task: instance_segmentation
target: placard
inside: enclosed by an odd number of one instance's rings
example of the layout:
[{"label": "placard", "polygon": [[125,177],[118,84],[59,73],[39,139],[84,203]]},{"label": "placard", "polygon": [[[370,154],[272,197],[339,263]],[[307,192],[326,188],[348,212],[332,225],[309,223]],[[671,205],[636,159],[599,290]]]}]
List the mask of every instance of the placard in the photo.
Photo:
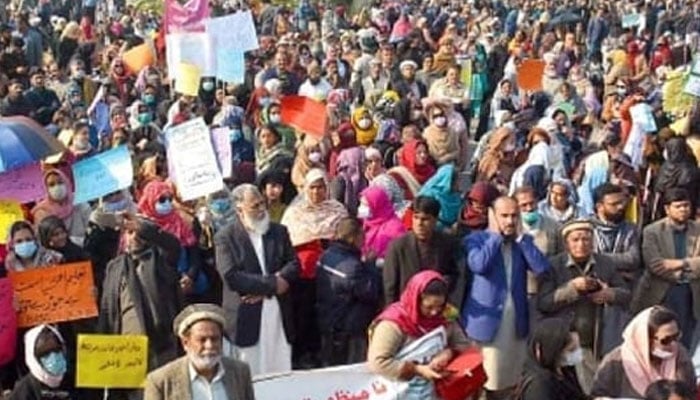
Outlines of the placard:
[{"label": "placard", "polygon": [[164,20],[166,33],[181,32],[195,32],[205,30],[204,21],[210,13],[208,0],[187,0],[183,5],[177,0],[165,0]]},{"label": "placard", "polygon": [[656,124],[651,107],[645,103],[638,103],[630,108],[630,113],[633,123],[638,125],[641,130],[645,133],[657,132],[657,128]]},{"label": "placard", "polygon": [[203,76],[215,76],[216,72],[216,57],[215,44],[211,36],[205,32],[197,32],[199,33],[176,34],[170,34],[166,36],[166,56],[168,68],[168,75],[174,78],[177,74],[177,69],[180,63],[186,63],[198,66]]},{"label": "placard", "polygon": [[245,78],[245,65],[244,54],[237,50],[231,50],[220,47],[217,46],[216,55],[216,62],[217,70],[216,77],[221,80],[228,83],[243,83]]},{"label": "placard", "polygon": [[23,203],[33,202],[41,199],[45,197],[45,189],[43,179],[43,173],[40,164],[29,164],[21,168],[4,172],[0,176],[0,199],[13,200]]},{"label": "placard", "polygon": [[130,187],[133,182],[133,167],[130,153],[126,145],[115,148],[80,161],[73,165],[72,169],[75,182],[75,193],[74,204],[79,204],[94,200],[114,192]]},{"label": "placard", "polygon": [[7,277],[0,279],[0,366],[14,359],[17,344],[16,340],[17,336],[17,318],[16,313],[13,307],[13,291],[11,283]]},{"label": "placard", "polygon": [[526,91],[537,91],[542,89],[542,80],[545,68],[545,64],[542,60],[536,59],[525,59],[521,64],[517,71],[517,83],[520,89]]},{"label": "placard", "polygon": [[24,271],[8,273],[19,304],[18,319],[18,326],[24,328],[32,327],[37,325],[75,320],[97,316],[98,312],[96,304],[92,267],[90,262],[69,263],[50,267],[33,268]]},{"label": "placard", "polygon": [[689,75],[684,88],[683,92],[696,97],[700,97],[700,77],[691,74]]},{"label": "placard", "polygon": [[212,141],[217,158],[218,164],[223,178],[229,178],[232,173],[232,150],[228,127],[214,128],[211,133],[212,135]]},{"label": "placard", "polygon": [[241,52],[251,51],[259,48],[258,40],[254,23],[251,11],[249,10],[206,20],[206,31],[213,37],[217,47],[220,47]]},{"label": "placard", "polygon": [[183,200],[187,201],[208,195],[224,188],[223,178],[218,165],[217,158],[212,143],[210,131],[202,118],[197,118],[167,130],[166,135],[166,145],[169,170],[173,172],[176,185]]},{"label": "placard", "polygon": [[181,63],[177,70],[175,85],[175,91],[184,95],[194,96],[194,97],[198,96],[201,77],[201,71],[199,67],[193,64]]},{"label": "placard", "polygon": [[144,388],[148,364],[148,337],[143,335],[95,335],[79,334],[77,340],[77,363],[76,386],[84,388]]},{"label": "placard", "polygon": [[641,21],[641,17],[640,14],[635,13],[631,14],[623,15],[621,19],[622,27],[626,29],[629,28],[636,27],[634,26],[639,26]]},{"label": "placard", "polygon": [[0,243],[5,245],[9,236],[9,232],[11,227],[15,222],[25,220],[21,206],[18,202],[10,200],[0,200]]},{"label": "placard", "polygon": [[134,47],[123,53],[122,58],[124,64],[132,74],[136,75],[144,68],[155,64],[156,60],[154,49],[150,43],[144,43],[135,47]]}]

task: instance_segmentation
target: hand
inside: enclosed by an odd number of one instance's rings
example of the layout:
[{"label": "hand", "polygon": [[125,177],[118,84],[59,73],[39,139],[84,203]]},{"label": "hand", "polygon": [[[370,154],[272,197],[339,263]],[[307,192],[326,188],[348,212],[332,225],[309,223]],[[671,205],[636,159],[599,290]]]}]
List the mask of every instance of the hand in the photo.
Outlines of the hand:
[{"label": "hand", "polygon": [[133,214],[128,212],[123,212],[125,213],[120,214],[121,220],[121,224],[122,230],[126,231],[130,231],[137,232],[141,229],[141,223],[137,217]]},{"label": "hand", "polygon": [[241,297],[241,299],[244,304],[255,304],[260,302],[264,300],[264,296],[260,295],[246,295]]},{"label": "hand", "polygon": [[614,297],[614,293],[612,289],[610,289],[606,283],[601,281],[600,283],[602,287],[601,289],[593,293],[588,296],[591,301],[596,304],[600,304],[600,305],[609,303],[613,301]]},{"label": "hand", "polygon": [[453,353],[451,349],[446,349],[436,355],[430,362],[428,366],[435,371],[443,371],[445,367],[449,364],[453,357]]},{"label": "hand", "polygon": [[493,208],[489,207],[488,212],[488,230],[492,232],[496,233],[500,235],[501,234],[501,230],[495,215]]},{"label": "hand", "polygon": [[580,293],[587,293],[594,289],[596,285],[596,280],[585,276],[579,276],[581,277],[574,278],[571,282],[575,289]]},{"label": "hand", "polygon": [[377,254],[375,250],[374,249],[370,249],[365,255],[364,257],[364,261],[368,262],[372,262],[376,260],[377,258]]},{"label": "hand", "polygon": [[193,281],[192,280],[189,276],[185,275],[183,275],[180,280],[180,285],[182,289],[185,294],[188,294],[192,292],[193,285]]},{"label": "hand", "polygon": [[654,263],[656,264],[651,265],[651,269],[655,274],[660,275],[668,275],[672,274],[677,271],[682,269],[684,266],[684,261],[682,260],[669,259],[665,259],[660,262]]},{"label": "hand", "polygon": [[415,369],[416,375],[420,376],[427,380],[437,380],[442,379],[443,376],[438,372],[433,369],[428,365],[416,365]]},{"label": "hand", "polygon": [[289,284],[284,278],[279,275],[276,275],[276,293],[277,295],[281,295],[285,293],[289,290]]}]

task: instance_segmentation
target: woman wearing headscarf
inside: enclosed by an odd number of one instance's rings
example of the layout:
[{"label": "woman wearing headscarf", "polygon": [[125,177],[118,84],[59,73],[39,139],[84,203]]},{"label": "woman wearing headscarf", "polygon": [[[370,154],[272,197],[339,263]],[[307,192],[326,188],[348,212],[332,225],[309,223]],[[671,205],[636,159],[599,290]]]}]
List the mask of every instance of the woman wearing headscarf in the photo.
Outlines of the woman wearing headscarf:
[{"label": "woman wearing headscarf", "polygon": [[583,391],[578,381],[574,367],[581,362],[581,349],[578,334],[571,330],[569,322],[565,319],[549,318],[538,322],[530,339],[527,358],[524,368],[523,375],[516,391],[519,399],[524,400],[586,400],[590,398]]},{"label": "woman wearing headscarf", "polygon": [[70,61],[76,53],[79,47],[79,42],[81,35],[80,27],[76,21],[70,21],[64,28],[59,41],[57,59],[60,70],[66,70]]},{"label": "woman wearing headscarf", "polygon": [[423,131],[423,137],[426,141],[430,155],[435,161],[438,166],[450,163],[455,163],[458,167],[463,166],[464,162],[462,158],[462,148],[460,138],[457,132],[451,130],[448,126],[448,118],[451,111],[449,104],[442,102],[435,102],[432,104],[426,104],[425,109],[426,116],[430,123]]},{"label": "woman wearing headscarf", "polygon": [[138,144],[143,140],[148,143],[153,142],[161,143],[163,140],[162,132],[155,121],[155,115],[148,105],[140,100],[135,100],[128,109],[129,115],[129,125],[131,129],[131,133],[132,143]]},{"label": "woman wearing headscarf", "polygon": [[291,242],[294,247],[300,262],[300,280],[298,288],[293,294],[294,309],[299,311],[299,325],[297,329],[297,340],[293,347],[293,363],[297,365],[309,363],[314,366],[314,353],[318,351],[318,330],[315,326],[316,322],[314,306],[316,296],[315,291],[315,280],[317,263],[323,251],[324,243],[334,237],[337,224],[343,218],[349,216],[346,208],[339,202],[328,197],[328,183],[326,173],[321,169],[313,168],[306,175],[304,182],[303,191],[298,198],[287,207],[281,222],[288,230]]},{"label": "woman wearing headscarf", "polygon": [[200,250],[197,246],[197,239],[194,233],[192,225],[187,223],[174,207],[174,191],[170,184],[158,181],[153,181],[146,185],[138,204],[139,211],[166,232],[178,238],[182,250],[178,263],[178,270],[180,274],[180,285],[185,295],[202,295],[207,289],[208,283],[205,275],[200,272],[202,261]]},{"label": "woman wearing headscarf", "polygon": [[696,388],[696,377],[693,365],[686,350],[679,341],[681,333],[676,316],[672,311],[661,306],[655,306],[642,311],[630,321],[623,333],[623,343],[605,356],[598,368],[590,394],[595,397],[630,398],[642,398],[651,384],[662,379],[684,381],[689,387]]},{"label": "woman wearing headscarf", "polygon": [[360,193],[366,188],[368,183],[363,174],[364,158],[364,152],[362,148],[358,147],[354,147],[342,151],[337,160],[336,170],[338,174],[331,180],[330,189],[330,197],[344,204],[351,215],[355,215],[359,204]]},{"label": "woman wearing headscarf", "polygon": [[[663,193],[671,188],[684,188],[690,195],[691,201],[694,207],[692,215],[696,215],[694,211],[698,205],[698,199],[700,195],[700,170],[697,165],[697,161],[690,148],[684,138],[680,137],[675,137],[670,139],[666,142],[664,154],[665,160],[657,174],[656,181],[654,188],[656,193]],[[658,207],[658,214],[654,217],[661,218],[666,214]]]},{"label": "woman wearing headscarf", "polygon": [[[390,304],[375,320],[370,328],[369,346],[367,360],[368,366],[371,371],[389,379],[409,382],[410,399],[434,399],[435,394],[432,382],[441,378],[445,375],[444,369],[454,356],[469,346],[468,341],[459,325],[445,318],[444,314],[447,303],[448,285],[440,273],[432,270],[426,270],[418,273],[410,279],[398,302]],[[429,360],[403,360],[396,357],[402,348],[434,330],[441,327],[445,328],[447,332],[446,349],[436,349],[428,355]]]},{"label": "woman wearing headscarf", "polygon": [[460,238],[473,231],[486,229],[488,226],[488,210],[492,204],[501,194],[497,188],[492,183],[481,181],[473,184],[466,197],[466,203],[462,209],[462,213],[460,217]]},{"label": "woman wearing headscarf", "polygon": [[109,77],[110,75],[110,82],[121,103],[125,105],[129,104],[131,99],[131,93],[133,89],[133,80],[127,70],[121,57],[115,57],[110,66]]},{"label": "woman wearing headscarf", "polygon": [[316,168],[325,170],[327,166],[325,162],[329,146],[325,139],[316,137],[311,135],[306,135],[296,150],[296,155],[291,173],[292,182],[300,191],[305,185],[306,176],[311,170]]},{"label": "woman wearing headscarf", "polygon": [[513,174],[511,181],[509,193],[513,193],[518,188],[524,186],[530,186],[539,190],[537,194],[538,200],[545,197],[547,182],[550,178],[551,165],[550,156],[550,137],[547,132],[539,128],[534,128],[528,136],[528,157],[524,164],[517,168]]},{"label": "woman wearing headscarf", "polygon": [[341,152],[347,149],[357,146],[356,134],[353,125],[349,122],[343,122],[336,129],[332,129],[330,134],[331,146],[329,157],[328,169],[329,176],[334,177],[336,173],[337,160]]},{"label": "woman wearing headscarf", "polygon": [[287,149],[291,151],[297,146],[299,138],[298,138],[294,128],[282,122],[281,115],[281,104],[276,101],[272,101],[262,109],[257,126],[269,125],[275,128],[282,139],[282,142]]},{"label": "woman wearing headscarf", "polygon": [[16,383],[14,390],[9,395],[10,400],[76,399],[76,394],[66,387],[71,384],[64,379],[68,371],[68,363],[64,339],[55,327],[43,324],[30,329],[25,335],[24,339],[25,361],[30,372]]},{"label": "woman wearing headscarf", "polygon": [[383,259],[391,241],[404,234],[407,231],[402,222],[395,213],[394,208],[386,191],[382,188],[378,186],[370,186],[362,192],[360,203],[358,210],[358,218],[362,219],[364,228],[365,237],[363,249],[364,256],[374,256],[378,261]]},{"label": "woman wearing headscarf", "polygon": [[5,259],[5,270],[8,272],[18,272],[30,269],[55,265],[63,262],[63,256],[56,251],[48,249],[42,246],[37,238],[31,225],[24,221],[18,221],[11,225],[6,246],[8,253]]},{"label": "woman wearing headscarf", "polygon": [[377,135],[380,126],[373,120],[370,110],[364,107],[359,107],[353,111],[350,122],[355,131],[357,144],[361,146],[367,146],[373,143]]},{"label": "woman wearing headscarf", "polygon": [[452,228],[457,222],[462,205],[462,201],[461,196],[457,188],[458,172],[453,164],[447,164],[439,168],[434,176],[428,180],[419,192],[419,196],[425,196],[435,198],[440,204],[440,210],[437,227],[444,230]]},{"label": "woman wearing headscarf", "polygon": [[79,246],[72,242],[68,236],[68,232],[63,221],[59,218],[55,216],[48,216],[41,221],[38,225],[38,233],[40,245],[45,248],[57,252],[62,255],[62,261],[66,263],[85,261],[90,259],[89,255]]},{"label": "woman wearing headscarf", "polygon": [[402,146],[399,161],[399,166],[390,169],[388,173],[404,191],[404,200],[412,201],[417,195],[422,185],[435,174],[436,169],[430,157],[427,143],[421,139],[411,139]]},{"label": "woman wearing headscarf", "polygon": [[72,123],[72,128],[61,131],[58,138],[69,150],[75,162],[83,159],[88,158],[96,154],[97,152],[90,141],[90,127],[86,120],[80,120]]},{"label": "woman wearing headscarf", "polygon": [[570,180],[558,179],[550,183],[547,194],[547,197],[540,202],[538,206],[539,211],[542,215],[550,218],[561,224],[565,223],[583,216],[583,213],[574,200],[575,196],[573,185]]},{"label": "woman wearing headscarf", "polygon": [[264,125],[257,130],[257,149],[255,159],[256,173],[259,175],[271,168],[275,168],[282,158],[289,159],[295,158],[293,153],[289,151],[282,141],[281,135],[273,125]]},{"label": "woman wearing headscarf", "polygon": [[650,77],[650,68],[645,55],[637,41],[630,41],[627,45],[627,66],[631,72],[629,82],[633,85],[639,85],[645,83]]},{"label": "woman wearing headscarf", "polygon": [[74,198],[73,187],[67,176],[59,170],[55,169],[51,169],[44,173],[44,184],[46,188],[46,197],[38,203],[31,211],[34,222],[38,224],[45,218],[53,215],[63,220],[68,231],[70,239],[79,246],[83,244],[87,230],[91,210],[88,204],[82,204],[74,205]]},{"label": "woman wearing headscarf", "polygon": [[513,83],[508,79],[504,79],[500,81],[491,101],[491,106],[490,111],[491,115],[490,119],[493,127],[500,127],[496,122],[496,117],[500,111],[507,111],[512,115],[514,115],[520,111],[521,107],[521,102],[519,96],[513,92]]},{"label": "woman wearing headscarf", "polygon": [[482,181],[491,183],[506,192],[515,168],[515,153],[516,147],[515,134],[510,128],[502,127],[497,129],[489,139],[486,149],[479,162],[477,173],[477,181]]},{"label": "woman wearing headscarf", "polygon": [[256,184],[263,195],[267,204],[268,211],[271,221],[279,224],[287,207],[297,195],[297,191],[291,183],[289,173],[283,170],[269,169],[257,177]]}]

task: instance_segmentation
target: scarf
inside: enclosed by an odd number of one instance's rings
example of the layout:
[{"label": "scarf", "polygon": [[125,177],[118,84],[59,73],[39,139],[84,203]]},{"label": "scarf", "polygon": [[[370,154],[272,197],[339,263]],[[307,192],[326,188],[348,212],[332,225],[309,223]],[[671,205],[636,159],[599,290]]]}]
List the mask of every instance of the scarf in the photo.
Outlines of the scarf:
[{"label": "scarf", "polygon": [[406,230],[401,221],[396,214],[387,192],[382,188],[378,186],[371,186],[363,191],[362,196],[365,200],[370,210],[370,217],[364,220],[363,226],[365,233],[365,237],[363,249],[364,255],[373,250],[379,258],[383,258],[390,242],[394,239],[402,235]]},{"label": "scarf", "polygon": [[276,144],[270,149],[266,150],[262,148],[259,148],[256,154],[256,171],[259,175],[266,170],[271,167],[272,161],[276,159],[278,156],[282,156],[286,157],[293,158],[294,156],[285,146],[281,141]]},{"label": "scarf", "polygon": [[419,139],[411,139],[403,145],[399,161],[400,165],[406,168],[421,185],[425,183],[436,171],[434,166],[429,161],[419,166],[417,163],[417,150],[420,145],[427,146],[426,142]]},{"label": "scarf", "polygon": [[[490,207],[492,203],[500,194],[497,188],[488,182],[481,181],[474,184],[467,196],[468,199],[479,203],[486,207]],[[480,230],[485,229],[488,225],[488,215],[476,210],[470,205],[468,203],[463,212],[462,217],[465,225],[473,230]]]},{"label": "scarf", "polygon": [[[74,201],[73,187],[71,182],[63,172],[57,169],[50,169],[45,172],[43,181],[45,186],[45,198],[38,203],[32,210],[32,214],[35,215],[40,212],[46,215],[52,215],[64,220],[68,219],[72,214],[74,210],[73,199]],[[46,182],[49,176],[58,175],[66,186],[67,192],[66,198],[60,202],[53,200],[48,193],[48,186],[46,186]]]},{"label": "scarf", "polygon": [[177,237],[183,247],[188,247],[196,244],[196,239],[192,227],[188,225],[177,211],[173,208],[172,212],[166,215],[160,215],[155,211],[155,206],[161,196],[168,195],[173,196],[173,190],[170,184],[159,181],[151,181],[145,187],[138,205],[139,211],[153,221],[165,231]]},{"label": "scarf", "polygon": [[592,218],[591,222],[594,224],[594,233],[596,241],[596,251],[600,253],[615,253],[619,245],[619,241],[622,231],[622,224],[611,224],[601,220],[598,218]]},{"label": "scarf", "polygon": [[440,203],[440,209],[438,227],[439,229],[448,228],[456,222],[462,205],[462,200],[460,194],[452,190],[452,183],[456,170],[453,164],[446,164],[439,168],[436,174],[429,180],[426,183],[420,191],[418,195],[432,197]]},{"label": "scarf", "polygon": [[30,372],[37,380],[53,389],[57,388],[61,385],[64,376],[56,376],[49,373],[43,368],[39,360],[35,355],[36,345],[39,336],[44,329],[50,330],[64,347],[65,346],[64,339],[54,326],[42,324],[31,329],[26,333],[24,338],[25,352],[25,361]]}]

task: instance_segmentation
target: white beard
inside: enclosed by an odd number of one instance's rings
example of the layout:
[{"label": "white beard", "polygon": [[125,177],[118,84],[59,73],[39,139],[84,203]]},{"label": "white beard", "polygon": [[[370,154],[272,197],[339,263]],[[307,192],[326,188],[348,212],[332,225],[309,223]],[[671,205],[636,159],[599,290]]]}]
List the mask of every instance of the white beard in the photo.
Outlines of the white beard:
[{"label": "white beard", "polygon": [[269,230],[270,220],[269,212],[265,211],[264,217],[260,219],[254,219],[250,218],[248,214],[244,214],[243,223],[247,230],[259,235],[263,235]]}]

